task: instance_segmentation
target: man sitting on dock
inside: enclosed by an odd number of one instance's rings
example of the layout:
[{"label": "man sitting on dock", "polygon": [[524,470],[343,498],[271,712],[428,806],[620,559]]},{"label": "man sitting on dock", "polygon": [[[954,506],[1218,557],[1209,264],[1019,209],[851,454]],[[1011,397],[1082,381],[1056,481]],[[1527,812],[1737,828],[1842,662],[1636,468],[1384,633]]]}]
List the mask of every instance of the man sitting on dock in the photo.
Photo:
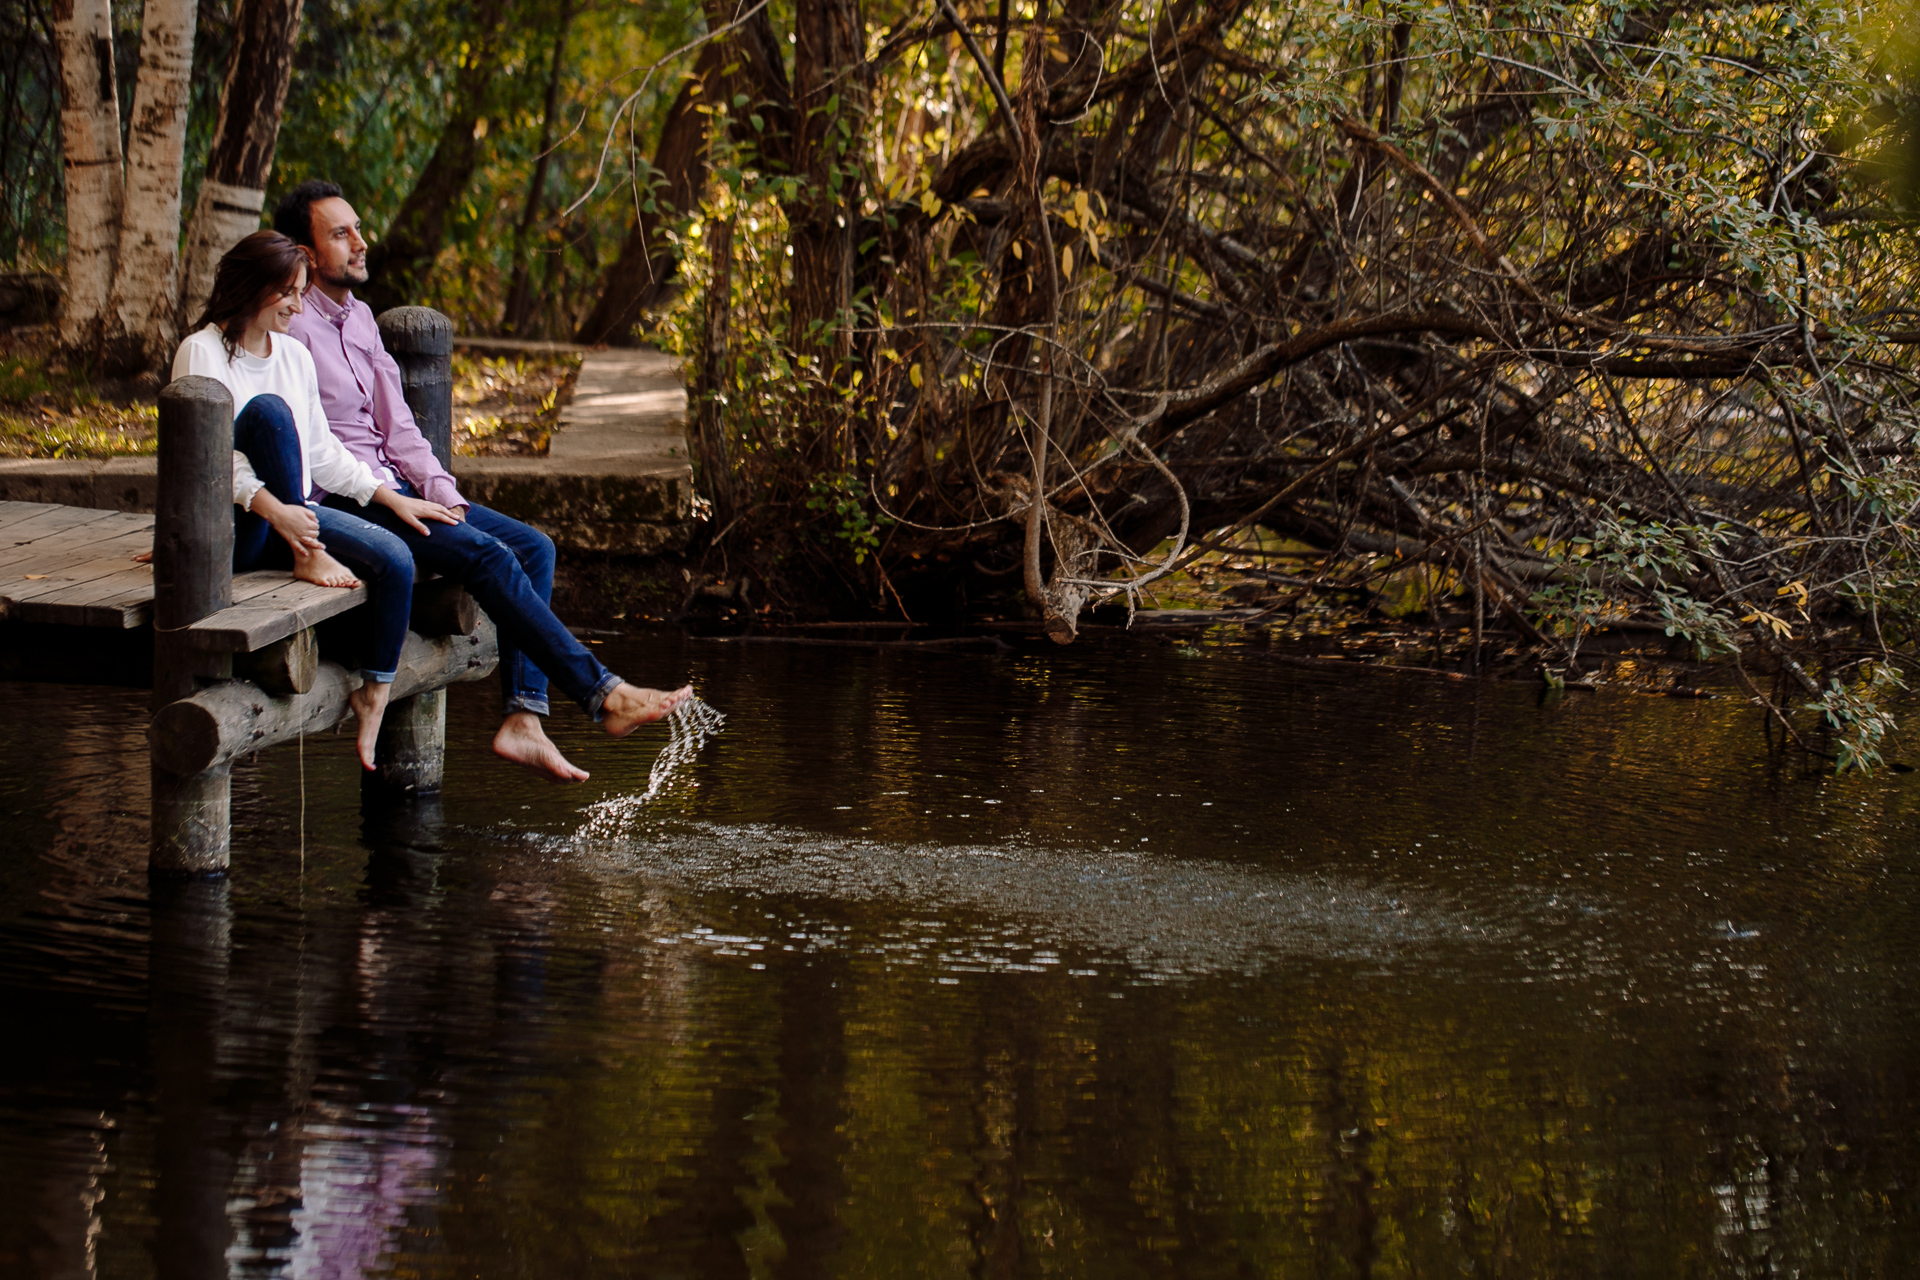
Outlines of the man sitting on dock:
[{"label": "man sitting on dock", "polygon": [[506,712],[492,746],[496,754],[563,782],[583,781],[589,775],[569,762],[544,733],[549,675],[615,737],[670,713],[691,694],[691,687],[670,693],[631,685],[612,673],[558,621],[550,606],[555,554],[550,538],[519,521],[468,501],[436,458],[404,401],[397,364],[385,350],[372,311],[350,291],[368,279],[360,220],[336,184],[312,179],[294,188],[276,207],[274,227],[313,254],[313,284],[290,332],[312,353],[328,424],[347,449],[411,501],[400,509],[356,512],[385,526],[407,543],[418,565],[465,585],[498,627]]}]

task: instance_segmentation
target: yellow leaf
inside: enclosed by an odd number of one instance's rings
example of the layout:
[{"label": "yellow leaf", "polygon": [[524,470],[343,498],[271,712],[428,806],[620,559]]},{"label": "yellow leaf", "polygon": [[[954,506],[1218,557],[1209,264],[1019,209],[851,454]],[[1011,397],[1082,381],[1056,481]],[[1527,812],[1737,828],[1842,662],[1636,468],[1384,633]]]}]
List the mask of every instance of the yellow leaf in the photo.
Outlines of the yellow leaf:
[{"label": "yellow leaf", "polygon": [[1064,278],[1072,280],[1073,262],[1071,246],[1061,248],[1061,270]]},{"label": "yellow leaf", "polygon": [[1089,210],[1088,193],[1084,190],[1077,190],[1073,196],[1073,207],[1079,221],[1083,223],[1089,219]]},{"label": "yellow leaf", "polygon": [[1022,243],[1018,240],[1013,240],[1010,245],[1011,251],[1016,260],[1022,260],[1023,256]]},{"label": "yellow leaf", "polygon": [[919,202],[924,214],[930,219],[937,217],[942,206],[942,201],[929,189],[922,193]]},{"label": "yellow leaf", "polygon": [[1064,63],[1069,61],[1069,56],[1065,50],[1057,45],[1049,46],[1048,52],[1050,56],[1054,61]]},{"label": "yellow leaf", "polygon": [[51,575],[43,574],[24,574],[25,580],[44,580]]},{"label": "yellow leaf", "polygon": [[1090,258],[1097,262],[1099,258],[1099,244],[1098,237],[1093,229],[1089,227],[1084,233],[1088,246]]},{"label": "yellow leaf", "polygon": [[915,389],[923,387],[923,374],[921,365],[915,362],[910,369],[910,380]]}]

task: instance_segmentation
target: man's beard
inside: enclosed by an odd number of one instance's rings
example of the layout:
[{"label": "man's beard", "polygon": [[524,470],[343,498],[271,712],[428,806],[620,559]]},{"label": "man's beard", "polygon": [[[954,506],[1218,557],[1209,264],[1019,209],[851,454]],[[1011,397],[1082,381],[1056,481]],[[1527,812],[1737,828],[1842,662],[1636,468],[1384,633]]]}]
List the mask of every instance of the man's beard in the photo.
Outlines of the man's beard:
[{"label": "man's beard", "polygon": [[367,283],[370,275],[365,268],[347,265],[336,269],[321,269],[318,273],[318,278],[323,282],[332,286],[349,288]]}]

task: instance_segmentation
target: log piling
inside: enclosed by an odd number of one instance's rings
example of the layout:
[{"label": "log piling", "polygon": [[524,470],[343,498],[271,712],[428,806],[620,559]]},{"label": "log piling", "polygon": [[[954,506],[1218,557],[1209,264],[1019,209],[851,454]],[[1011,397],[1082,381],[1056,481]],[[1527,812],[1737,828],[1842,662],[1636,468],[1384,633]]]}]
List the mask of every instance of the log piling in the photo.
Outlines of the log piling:
[{"label": "log piling", "polygon": [[[196,648],[187,632],[193,623],[232,604],[232,397],[221,383],[205,377],[185,377],[170,384],[159,395],[158,452],[158,497],[153,540],[154,628],[153,708],[157,711],[197,692],[203,682],[230,674],[231,657]],[[230,770],[227,765],[189,770],[169,769],[158,752],[153,755],[150,868],[161,873],[218,874],[228,869],[230,854]]]}]

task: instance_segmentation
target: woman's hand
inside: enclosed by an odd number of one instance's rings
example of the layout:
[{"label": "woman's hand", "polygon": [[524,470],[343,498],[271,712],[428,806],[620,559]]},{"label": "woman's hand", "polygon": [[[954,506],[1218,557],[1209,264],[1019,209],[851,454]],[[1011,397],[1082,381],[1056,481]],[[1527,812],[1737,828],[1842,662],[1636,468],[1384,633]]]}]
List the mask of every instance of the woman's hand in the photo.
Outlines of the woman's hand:
[{"label": "woman's hand", "polygon": [[372,502],[385,506],[422,536],[431,536],[424,521],[429,520],[445,524],[461,523],[461,514],[441,504],[422,499],[408,497],[383,484],[373,495]]},{"label": "woman's hand", "polygon": [[303,504],[282,503],[263,487],[254,496],[249,505],[250,510],[266,519],[274,530],[289,544],[296,559],[301,559],[324,548],[319,536],[319,524],[316,514]]}]

